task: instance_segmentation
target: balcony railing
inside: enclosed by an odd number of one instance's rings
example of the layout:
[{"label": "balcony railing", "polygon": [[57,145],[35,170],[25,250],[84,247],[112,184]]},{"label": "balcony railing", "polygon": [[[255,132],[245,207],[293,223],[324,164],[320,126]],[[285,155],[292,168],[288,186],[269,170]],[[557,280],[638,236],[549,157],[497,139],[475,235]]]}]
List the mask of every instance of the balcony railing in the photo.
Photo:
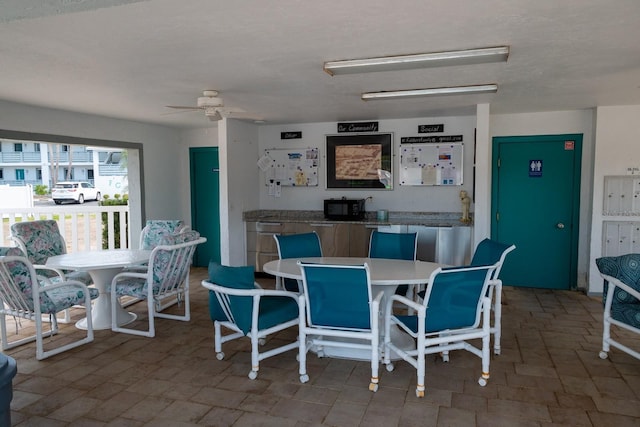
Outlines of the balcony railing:
[{"label": "balcony railing", "polygon": [[[10,226],[17,222],[44,219],[55,219],[66,242],[68,252],[73,252],[103,249],[103,230],[105,226],[108,231],[106,242],[109,249],[117,248],[116,242],[119,238],[121,248],[132,247],[128,233],[129,206],[84,206],[62,205],[57,207],[11,208],[0,208],[0,214],[2,218],[2,226],[0,230],[0,246],[15,246],[10,237]],[[102,216],[104,212],[107,218],[106,225],[102,224]],[[119,218],[119,227],[114,226],[118,222],[115,217]]]},{"label": "balcony railing", "polygon": [[41,152],[0,152],[0,163],[28,163],[41,164]]}]

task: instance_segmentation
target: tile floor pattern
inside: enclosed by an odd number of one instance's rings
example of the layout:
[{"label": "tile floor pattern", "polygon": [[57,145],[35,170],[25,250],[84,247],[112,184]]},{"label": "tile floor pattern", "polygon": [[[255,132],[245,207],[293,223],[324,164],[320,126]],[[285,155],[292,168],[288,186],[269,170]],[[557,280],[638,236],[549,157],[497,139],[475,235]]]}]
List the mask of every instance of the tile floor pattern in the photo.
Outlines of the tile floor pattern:
[{"label": "tile floor pattern", "polygon": [[[617,350],[612,350],[609,361],[597,358],[601,340],[601,305],[598,298],[590,298],[579,292],[504,288],[504,329],[502,355],[492,356],[490,384],[483,388],[477,384],[481,360],[463,351],[452,352],[451,361],[445,364],[432,355],[427,362],[427,391],[424,399],[415,398],[415,370],[405,362],[398,362],[392,374],[382,368],[378,393],[368,392],[369,364],[365,362],[309,357],[309,383],[300,384],[294,351],[263,361],[258,379],[249,381],[250,359],[248,339],[225,345],[226,360],[217,361],[213,348],[213,327],[208,316],[208,295],[199,283],[207,275],[205,268],[192,269],[192,321],[188,323],[158,319],[156,337],[152,339],[97,330],[95,342],[43,361],[36,361],[33,343],[7,352],[18,361],[18,373],[13,382],[14,396],[11,405],[12,424],[19,426],[399,426],[640,426],[640,362]],[[58,338],[77,333],[73,325],[64,325]],[[271,340],[291,339],[296,330],[283,332]],[[147,318],[141,303],[129,308]]]}]

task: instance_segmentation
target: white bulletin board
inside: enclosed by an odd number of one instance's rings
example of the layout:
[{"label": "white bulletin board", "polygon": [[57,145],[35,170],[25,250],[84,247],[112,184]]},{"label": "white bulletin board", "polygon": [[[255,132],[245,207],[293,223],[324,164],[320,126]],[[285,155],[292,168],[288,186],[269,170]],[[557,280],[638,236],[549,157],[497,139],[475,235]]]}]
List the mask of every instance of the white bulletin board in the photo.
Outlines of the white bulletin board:
[{"label": "white bulletin board", "polygon": [[275,184],[281,186],[292,186],[301,187],[318,186],[318,169],[319,163],[318,148],[300,148],[296,149],[266,149],[264,156],[259,160],[259,165],[265,174],[265,185]]},{"label": "white bulletin board", "polygon": [[415,143],[400,145],[400,160],[399,185],[412,186],[463,185],[463,170],[464,160],[463,143]]}]

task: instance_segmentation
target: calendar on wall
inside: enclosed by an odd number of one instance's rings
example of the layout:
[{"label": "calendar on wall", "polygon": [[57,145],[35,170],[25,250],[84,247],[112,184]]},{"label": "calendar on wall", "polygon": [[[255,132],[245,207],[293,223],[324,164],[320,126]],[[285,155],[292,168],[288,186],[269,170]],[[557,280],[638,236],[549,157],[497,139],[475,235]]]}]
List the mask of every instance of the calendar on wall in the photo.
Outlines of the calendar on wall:
[{"label": "calendar on wall", "polygon": [[265,177],[265,185],[290,186],[301,187],[318,186],[318,171],[319,163],[318,148],[300,148],[296,149],[267,149],[264,154],[258,162],[258,166],[264,171]]},{"label": "calendar on wall", "polygon": [[449,143],[443,144],[435,143],[417,143],[400,145],[400,169],[398,181],[400,185],[419,186],[463,185],[463,172],[464,158],[463,143]]}]

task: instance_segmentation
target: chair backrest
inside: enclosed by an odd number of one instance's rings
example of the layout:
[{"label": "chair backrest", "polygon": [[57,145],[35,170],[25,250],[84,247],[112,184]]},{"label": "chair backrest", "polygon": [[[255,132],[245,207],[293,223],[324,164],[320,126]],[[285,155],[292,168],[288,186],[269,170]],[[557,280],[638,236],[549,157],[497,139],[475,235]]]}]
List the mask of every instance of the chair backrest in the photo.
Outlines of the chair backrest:
[{"label": "chair backrest", "polygon": [[187,279],[192,260],[193,254],[197,245],[206,242],[206,238],[200,236],[199,232],[192,230],[181,233],[172,235],[166,235],[161,239],[160,244],[153,249],[150,256],[148,274],[147,284],[152,283],[154,295],[160,295],[174,293],[184,284]]},{"label": "chair backrest", "polygon": [[417,233],[392,233],[380,232],[376,230],[371,233],[369,248],[369,258],[381,258],[407,260],[416,260],[417,238]]},{"label": "chair backrest", "polygon": [[423,303],[427,306],[425,330],[430,332],[454,329],[476,328],[481,318],[482,298],[487,295],[488,285],[497,265],[483,265],[485,266],[441,268],[434,271],[430,276]]},{"label": "chair backrest", "polygon": [[319,236],[314,232],[309,233],[287,235],[274,235],[276,242],[280,259],[284,259],[306,257],[322,257],[322,250]]},{"label": "chair backrest", "polygon": [[231,295],[225,291],[238,289],[247,290],[256,289],[254,274],[255,270],[253,266],[225,266],[211,260],[208,267],[209,281],[210,283],[219,287],[215,290],[209,290],[209,306],[210,316],[212,321],[228,321],[237,325],[246,335],[251,329],[251,322],[253,306],[253,298],[250,296],[243,296]]},{"label": "chair backrest", "polygon": [[[634,289],[640,292],[640,254],[636,253],[610,257],[602,257],[595,260],[599,272],[615,278]],[[616,311],[616,307],[620,305],[632,304],[636,304],[640,303],[635,297],[622,289],[616,288],[613,295],[612,304],[612,311]],[[605,279],[603,293],[603,302],[606,303],[608,289],[609,283]]]},{"label": "chair backrest", "polygon": [[302,272],[307,323],[310,327],[364,331],[371,329],[371,317],[370,306],[372,299],[369,268],[367,264],[361,265],[336,265],[303,263],[299,263]]},{"label": "chair backrest", "polygon": [[471,266],[493,265],[497,265],[491,279],[497,279],[499,275],[505,259],[508,253],[515,250],[516,246],[512,244],[507,244],[489,239],[483,239],[477,246],[471,261]]},{"label": "chair backrest", "polygon": [[15,223],[11,226],[11,232],[12,238],[22,250],[32,264],[37,264],[44,265],[49,257],[66,253],[66,244],[64,239],[59,230],[56,220],[37,220],[35,221],[27,221]]},{"label": "chair backrest", "polygon": [[25,318],[31,318],[35,310],[36,304],[40,306],[41,313],[47,313],[54,314],[56,311],[54,304],[46,293],[33,292],[39,287],[38,279],[34,267],[24,255],[19,247],[2,247],[0,250],[0,297],[2,306],[0,310],[7,314]]},{"label": "chair backrest", "polygon": [[156,247],[162,239],[162,237],[168,234],[176,234],[185,231],[186,226],[182,220],[147,220],[145,226],[142,230],[140,236],[140,242],[139,247],[142,249],[150,250]]}]

